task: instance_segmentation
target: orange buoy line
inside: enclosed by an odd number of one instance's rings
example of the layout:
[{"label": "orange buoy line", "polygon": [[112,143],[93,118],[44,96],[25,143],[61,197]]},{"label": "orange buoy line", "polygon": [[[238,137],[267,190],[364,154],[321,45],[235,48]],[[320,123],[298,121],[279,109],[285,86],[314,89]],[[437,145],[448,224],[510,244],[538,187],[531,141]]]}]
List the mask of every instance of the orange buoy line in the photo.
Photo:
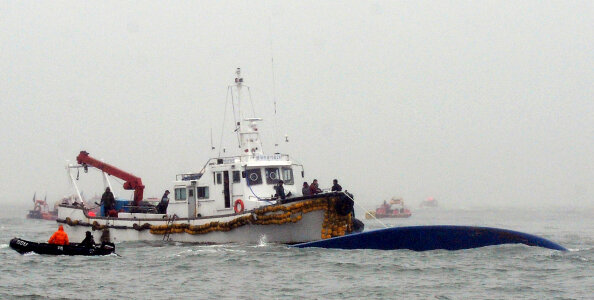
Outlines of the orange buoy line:
[{"label": "orange buoy line", "polygon": [[214,221],[200,225],[190,225],[186,223],[166,225],[153,225],[149,227],[152,234],[181,233],[186,233],[194,235],[219,231],[223,232],[232,230],[236,228],[250,224],[253,225],[280,225],[288,223],[297,223],[302,219],[302,215],[314,211],[325,210],[325,215],[321,235],[323,239],[332,237],[341,236],[352,231],[352,217],[349,213],[345,216],[341,216],[333,209],[337,198],[312,200],[296,203],[290,206],[278,205],[268,206],[256,209],[251,214],[239,217],[227,222]]}]

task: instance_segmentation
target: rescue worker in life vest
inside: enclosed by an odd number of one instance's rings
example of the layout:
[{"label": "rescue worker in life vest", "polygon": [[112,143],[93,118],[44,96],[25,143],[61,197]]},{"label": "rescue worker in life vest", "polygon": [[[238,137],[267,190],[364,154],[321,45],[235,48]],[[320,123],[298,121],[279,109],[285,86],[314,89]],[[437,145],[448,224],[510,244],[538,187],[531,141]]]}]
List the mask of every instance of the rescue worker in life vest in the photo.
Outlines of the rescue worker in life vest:
[{"label": "rescue worker in life vest", "polygon": [[63,225],[59,225],[59,227],[57,231],[52,235],[48,241],[49,244],[62,245],[68,245],[69,243],[68,236],[63,229]]}]

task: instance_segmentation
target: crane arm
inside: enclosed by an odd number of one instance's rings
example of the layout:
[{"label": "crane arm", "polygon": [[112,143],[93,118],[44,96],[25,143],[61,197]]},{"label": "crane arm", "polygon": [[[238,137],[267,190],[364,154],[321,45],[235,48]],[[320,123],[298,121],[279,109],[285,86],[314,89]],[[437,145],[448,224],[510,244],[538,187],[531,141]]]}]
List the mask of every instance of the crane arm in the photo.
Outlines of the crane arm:
[{"label": "crane arm", "polygon": [[88,166],[94,167],[110,175],[114,176],[123,180],[125,180],[123,187],[126,190],[134,190],[134,206],[138,206],[140,202],[143,198],[143,191],[145,186],[142,183],[142,179],[130,173],[124,171],[109,164],[100,161],[89,156],[89,153],[85,151],[81,151],[77,158],[77,162],[83,166],[87,170]]}]

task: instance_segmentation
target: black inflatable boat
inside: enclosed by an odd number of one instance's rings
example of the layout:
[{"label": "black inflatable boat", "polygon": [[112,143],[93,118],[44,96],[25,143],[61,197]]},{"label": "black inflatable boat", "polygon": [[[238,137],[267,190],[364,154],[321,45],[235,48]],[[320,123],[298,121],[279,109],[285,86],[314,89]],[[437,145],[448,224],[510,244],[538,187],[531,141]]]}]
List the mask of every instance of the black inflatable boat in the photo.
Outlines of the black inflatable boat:
[{"label": "black inflatable boat", "polygon": [[115,252],[115,245],[112,243],[104,243],[91,247],[80,246],[78,243],[72,243],[68,245],[58,245],[32,242],[17,238],[13,238],[10,242],[10,247],[21,254],[32,252],[39,254],[58,255],[86,255],[84,256],[107,255]]}]

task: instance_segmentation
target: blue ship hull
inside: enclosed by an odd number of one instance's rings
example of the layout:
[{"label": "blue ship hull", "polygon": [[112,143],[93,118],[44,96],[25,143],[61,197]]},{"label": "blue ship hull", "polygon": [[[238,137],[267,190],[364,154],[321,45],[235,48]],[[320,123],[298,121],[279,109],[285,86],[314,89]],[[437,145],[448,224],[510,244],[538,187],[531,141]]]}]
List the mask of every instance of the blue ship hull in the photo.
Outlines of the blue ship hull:
[{"label": "blue ship hull", "polygon": [[525,233],[509,230],[496,228],[468,226],[437,225],[433,226],[417,226],[388,228],[375,230],[322,240],[293,245],[293,247],[303,248],[310,247],[346,249],[373,249],[384,250],[407,249],[417,251],[423,251],[440,249],[457,250],[504,244],[522,244],[547,248],[556,250],[567,251],[564,247],[546,239]]}]

